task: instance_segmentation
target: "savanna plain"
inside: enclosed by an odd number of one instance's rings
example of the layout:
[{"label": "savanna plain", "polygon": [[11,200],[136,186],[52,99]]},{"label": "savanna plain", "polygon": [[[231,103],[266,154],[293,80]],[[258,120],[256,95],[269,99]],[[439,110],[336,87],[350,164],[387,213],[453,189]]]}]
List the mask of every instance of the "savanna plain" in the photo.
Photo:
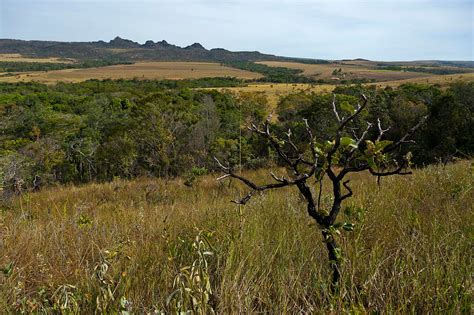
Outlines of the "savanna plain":
[{"label": "savanna plain", "polygon": [[[125,314],[232,314],[241,313],[380,314],[472,314],[473,297],[474,183],[473,136],[474,75],[472,67],[413,64],[383,64],[362,60],[328,62],[264,61],[246,62],[159,61],[117,62],[101,66],[69,58],[26,56],[11,53],[0,55],[0,65],[13,71],[0,72],[0,313]],[[331,275],[334,265],[327,255],[328,240],[321,236],[322,227],[308,215],[308,204],[296,187],[297,176],[281,162],[286,158],[298,161],[294,168],[298,172],[310,154],[322,158],[313,165],[323,172],[339,174],[350,165],[368,165],[359,172],[348,173],[348,181],[338,184],[348,190],[337,219],[323,234],[338,240],[340,278],[336,284]],[[332,179],[314,173],[307,183],[322,215],[327,215],[335,201]],[[249,186],[238,176],[259,184],[296,182],[269,190],[254,188],[248,200]],[[397,161],[385,152],[399,138],[406,147],[396,149]],[[346,117],[353,118],[347,133],[340,134]],[[281,147],[287,152],[302,150],[298,157],[279,153]],[[262,141],[257,125],[269,128]],[[370,135],[377,140],[364,141]]]}]

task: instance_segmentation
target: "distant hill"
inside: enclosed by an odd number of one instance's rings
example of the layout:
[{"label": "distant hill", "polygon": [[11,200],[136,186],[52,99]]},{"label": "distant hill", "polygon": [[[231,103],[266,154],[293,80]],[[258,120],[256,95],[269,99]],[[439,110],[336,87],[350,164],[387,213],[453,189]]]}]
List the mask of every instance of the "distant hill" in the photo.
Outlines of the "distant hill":
[{"label": "distant hill", "polygon": [[281,60],[286,58],[268,54],[264,54],[257,51],[245,51],[233,52],[222,48],[206,49],[200,43],[195,43],[186,47],[181,47],[169,43],[164,40],[156,42],[149,40],[142,44],[126,39],[117,37],[107,42],[103,41],[85,42],[68,42],[46,41],[38,41],[34,40],[30,41],[10,39],[0,39],[0,54],[4,54],[17,53],[25,56],[38,57],[47,57],[74,58],[80,60],[90,60],[99,59],[127,61],[162,61],[167,60],[172,61],[176,60],[185,61],[249,61],[272,60]]},{"label": "distant hill", "polygon": [[351,63],[361,63],[372,67],[393,65],[406,66],[429,66],[474,67],[474,61],[442,61],[436,60],[391,62],[375,61],[359,58],[355,59],[331,60],[277,56],[272,54],[266,54],[255,51],[230,51],[223,48],[207,49],[199,43],[194,43],[186,47],[182,47],[169,43],[165,40],[157,41],[149,40],[142,44],[118,36],[107,42],[102,40],[90,42],[69,42],[7,39],[0,39],[0,54],[20,54],[26,57],[43,58],[47,57],[62,58],[74,58],[80,62],[98,60],[114,63],[123,63],[141,61],[209,61],[213,62],[268,61],[290,61],[308,64]]}]

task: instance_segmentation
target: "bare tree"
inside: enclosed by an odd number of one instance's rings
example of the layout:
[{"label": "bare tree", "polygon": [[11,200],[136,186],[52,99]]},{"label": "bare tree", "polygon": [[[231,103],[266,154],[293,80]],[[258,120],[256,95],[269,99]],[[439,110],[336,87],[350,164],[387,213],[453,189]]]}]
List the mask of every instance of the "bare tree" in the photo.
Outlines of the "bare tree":
[{"label": "bare tree", "polygon": [[[238,174],[229,166],[224,164],[216,158],[217,165],[224,174],[218,180],[229,177],[237,179],[250,188],[249,192],[241,199],[233,202],[240,204],[246,204],[256,193],[271,189],[276,189],[288,186],[296,186],[306,202],[308,215],[315,220],[321,231],[326,246],[331,267],[333,288],[336,288],[340,278],[341,251],[335,239],[335,235],[339,229],[352,230],[354,225],[347,223],[335,223],[344,200],[352,196],[353,192],[346,177],[349,173],[367,171],[379,179],[384,176],[412,174],[409,170],[411,154],[401,155],[398,150],[403,144],[412,142],[409,138],[426,120],[428,116],[425,116],[403,136],[395,141],[384,140],[384,135],[388,129],[383,128],[379,119],[375,122],[366,122],[367,126],[363,131],[354,127],[356,120],[367,106],[368,100],[366,96],[362,94],[360,103],[354,108],[345,109],[347,113],[344,117],[337,107],[335,95],[332,104],[332,108],[338,126],[333,140],[322,143],[317,142],[308,122],[304,120],[306,128],[306,146],[302,148],[293,142],[291,129],[286,135],[285,139],[281,139],[270,132],[270,119],[265,122],[261,128],[253,124],[247,128],[266,139],[292,174],[291,179],[271,173],[274,182],[260,185]],[[321,200],[323,180],[326,176],[332,184],[332,206],[328,209],[322,209]],[[316,189],[311,189],[310,178],[316,179]]]}]

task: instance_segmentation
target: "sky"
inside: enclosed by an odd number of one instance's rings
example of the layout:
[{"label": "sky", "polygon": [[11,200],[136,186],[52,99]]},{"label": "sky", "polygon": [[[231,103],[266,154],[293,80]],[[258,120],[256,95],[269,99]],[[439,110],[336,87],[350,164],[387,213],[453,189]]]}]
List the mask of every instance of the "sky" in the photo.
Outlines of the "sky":
[{"label": "sky", "polygon": [[224,48],[235,51],[259,51],[283,56],[330,59],[361,58],[376,60],[473,60],[474,0],[292,0],[186,0],[0,0],[0,38],[9,38],[30,40],[83,41],[110,40],[117,36],[142,43],[150,39],[155,41],[164,40],[183,47],[198,41],[207,48]]}]

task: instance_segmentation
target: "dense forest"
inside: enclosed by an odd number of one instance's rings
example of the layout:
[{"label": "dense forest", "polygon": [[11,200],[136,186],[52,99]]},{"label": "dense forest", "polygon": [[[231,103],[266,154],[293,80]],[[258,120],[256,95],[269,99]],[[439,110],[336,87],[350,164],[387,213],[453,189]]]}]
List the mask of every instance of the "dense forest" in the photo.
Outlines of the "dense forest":
[{"label": "dense forest", "polygon": [[[265,94],[247,93],[234,94],[230,92],[195,88],[241,85],[241,81],[223,78],[184,81],[156,81],[120,80],[90,81],[73,84],[62,83],[52,86],[34,83],[0,84],[0,184],[5,192],[19,192],[57,183],[79,183],[145,176],[169,177],[185,175],[191,183],[194,176],[215,169],[213,155],[234,164],[238,163],[240,152],[242,164],[248,168],[257,168],[271,161],[275,162],[275,154],[260,140],[245,129],[247,123],[264,121],[270,112]],[[408,146],[413,153],[416,165],[423,165],[454,156],[470,156],[474,151],[474,83],[456,83],[446,89],[424,85],[403,85],[396,89],[355,86],[338,86],[334,92],[342,111],[356,105],[362,92],[369,96],[369,105],[363,116],[364,120],[375,121],[379,118],[384,126],[392,126],[386,135],[387,139],[399,137],[423,115],[430,114],[428,122],[413,136],[417,144]],[[273,129],[282,134],[291,128],[297,140],[304,131],[303,118],[307,119],[310,125],[320,138],[329,138],[334,133],[335,123],[331,107],[333,95],[298,92],[281,98],[272,118]],[[365,128],[356,124],[352,128]]]}]

